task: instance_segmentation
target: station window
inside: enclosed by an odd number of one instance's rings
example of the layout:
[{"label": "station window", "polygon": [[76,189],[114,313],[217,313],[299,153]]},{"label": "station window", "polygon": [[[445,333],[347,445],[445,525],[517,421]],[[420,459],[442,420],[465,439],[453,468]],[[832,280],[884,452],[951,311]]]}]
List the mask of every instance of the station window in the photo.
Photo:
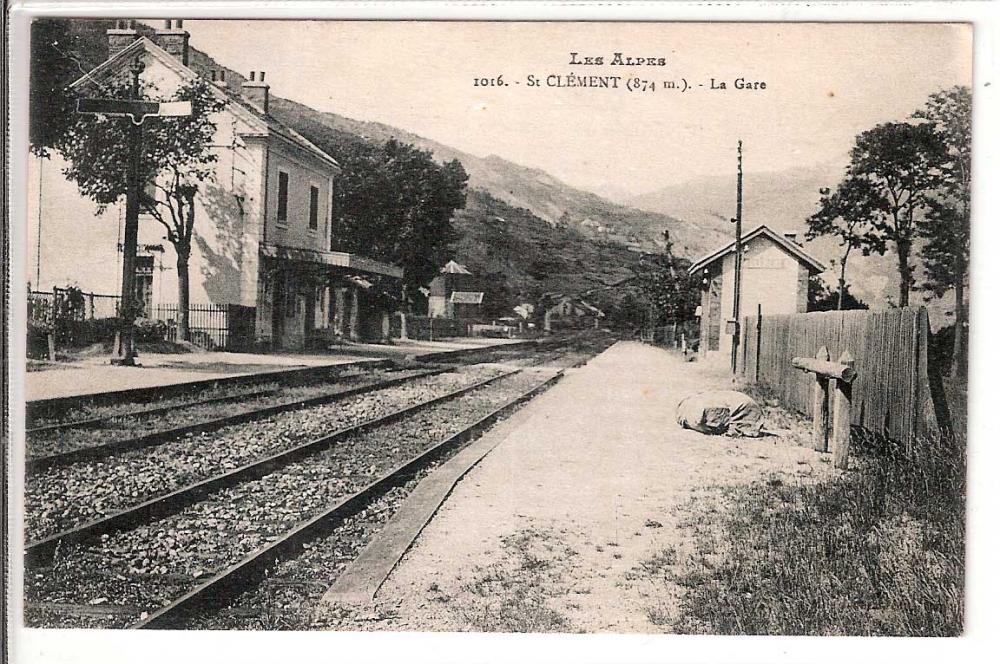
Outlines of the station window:
[{"label": "station window", "polygon": [[288,173],[279,170],[278,177],[277,219],[278,223],[283,223],[287,222],[288,214],[288,200],[289,178]]},{"label": "station window", "polygon": [[319,194],[319,189],[314,186],[310,186],[309,218],[309,229],[314,230],[318,229],[318,216]]}]

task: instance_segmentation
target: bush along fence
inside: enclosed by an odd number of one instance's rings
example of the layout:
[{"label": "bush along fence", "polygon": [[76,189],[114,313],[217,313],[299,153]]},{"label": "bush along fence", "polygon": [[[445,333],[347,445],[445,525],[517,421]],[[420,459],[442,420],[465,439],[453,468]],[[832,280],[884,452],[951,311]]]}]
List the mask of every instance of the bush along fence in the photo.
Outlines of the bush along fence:
[{"label": "bush along fence", "polygon": [[[50,292],[28,290],[28,353],[30,357],[44,357],[55,359],[55,348],[78,348],[97,343],[112,342],[121,325],[117,319],[120,296],[86,293],[74,288],[55,288]],[[191,304],[189,308],[189,326],[191,342],[205,349],[247,350],[253,347],[255,308],[228,304]],[[141,342],[180,341],[177,328],[178,310],[177,304],[157,304],[135,321],[137,340]]]},{"label": "bush along fence", "polygon": [[[828,401],[835,400],[841,382],[849,386],[850,424],[906,444],[908,450],[917,436],[933,436],[951,427],[935,366],[928,366],[929,325],[926,308],[906,307],[886,311],[834,311],[790,315],[749,316],[744,318],[741,333],[740,369],[746,379],[770,389],[785,406],[811,417],[824,405],[828,412],[836,412],[837,404]],[[817,373],[796,367],[792,360],[812,357],[816,361],[840,358],[840,364],[851,361],[856,380],[838,381],[820,398],[816,396]],[[826,354],[816,355],[822,348]]]},{"label": "bush along fence", "polygon": [[51,328],[55,321],[73,320],[77,321],[117,317],[120,297],[116,295],[108,295],[84,292],[76,288],[55,288],[51,291],[28,291],[28,321],[37,327]]}]

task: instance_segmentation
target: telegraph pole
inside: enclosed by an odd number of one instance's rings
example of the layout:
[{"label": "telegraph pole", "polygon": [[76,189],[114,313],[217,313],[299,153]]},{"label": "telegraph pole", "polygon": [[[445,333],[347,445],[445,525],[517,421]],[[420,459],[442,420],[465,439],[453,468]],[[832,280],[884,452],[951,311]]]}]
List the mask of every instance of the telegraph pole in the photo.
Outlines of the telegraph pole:
[{"label": "telegraph pole", "polygon": [[43,180],[43,169],[45,158],[38,158],[39,170],[38,195],[37,231],[36,248],[36,275],[35,286],[37,290],[42,290],[40,277],[41,263],[42,239],[42,231],[43,215],[42,208],[44,199],[42,194]]},{"label": "telegraph pole", "polygon": [[[138,234],[140,165],[142,145],[142,123],[131,122],[128,129],[128,170],[126,180],[126,203],[123,248],[123,266],[120,308],[121,326],[120,343],[114,363],[129,366],[135,366],[134,320],[135,316],[135,269]],[[141,59],[137,57],[130,66],[132,77],[131,91],[130,95],[132,100],[139,100],[139,77],[144,69]]]},{"label": "telegraph pole", "polygon": [[737,370],[737,365],[740,325],[741,274],[742,262],[742,189],[743,179],[742,156],[742,141],[738,140],[737,179],[737,192],[736,215],[733,220],[735,224],[734,265],[734,286],[732,324],[731,328],[732,336],[731,370],[734,375]]},{"label": "telegraph pole", "polygon": [[125,223],[123,243],[122,278],[121,297],[119,310],[120,326],[119,342],[112,364],[135,366],[134,320],[137,307],[135,281],[135,274],[140,204],[142,141],[142,124],[145,118],[152,116],[169,117],[190,116],[192,112],[191,101],[169,102],[148,101],[140,99],[140,75],[145,68],[140,55],[130,64],[131,82],[130,99],[78,99],[77,109],[79,113],[129,117],[131,121],[127,133],[127,162]]}]

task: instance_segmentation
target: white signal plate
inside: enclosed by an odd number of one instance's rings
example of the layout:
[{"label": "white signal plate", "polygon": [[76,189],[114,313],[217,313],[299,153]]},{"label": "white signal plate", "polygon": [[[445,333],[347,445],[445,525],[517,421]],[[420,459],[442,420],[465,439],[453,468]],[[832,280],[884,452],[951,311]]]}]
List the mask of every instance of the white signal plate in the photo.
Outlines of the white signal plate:
[{"label": "white signal plate", "polygon": [[158,116],[188,116],[192,114],[192,107],[190,101],[176,101],[174,102],[163,102],[159,103]]}]

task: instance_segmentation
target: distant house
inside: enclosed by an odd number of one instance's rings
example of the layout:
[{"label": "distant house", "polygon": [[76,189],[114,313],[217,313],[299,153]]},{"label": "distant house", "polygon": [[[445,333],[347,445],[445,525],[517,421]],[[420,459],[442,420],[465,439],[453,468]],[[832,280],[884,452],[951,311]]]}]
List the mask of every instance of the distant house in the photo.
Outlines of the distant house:
[{"label": "distant house", "polygon": [[[213,178],[200,187],[190,268],[190,298],[194,304],[241,305],[252,309],[252,336],[248,345],[285,349],[323,345],[337,338],[379,338],[388,333],[388,310],[401,285],[402,269],[358,255],[332,251],[331,214],[333,184],[342,170],[333,157],[269,114],[269,89],[264,72],[251,72],[250,79],[226,81],[223,72],[189,61],[188,34],[181,21],[168,21],[150,38],[140,35],[133,21],[119,21],[107,34],[110,58],[72,84],[78,95],[99,94],[102,83],[127,75],[130,63],[138,59],[145,65],[141,77],[166,98],[185,81],[199,77],[212,82],[214,93],[227,104],[215,119],[217,130],[213,141],[218,157]],[[140,241],[162,241],[163,228],[147,217],[140,222]],[[159,281],[160,296],[176,291],[176,274],[171,271]],[[171,265],[172,245],[166,244],[168,255],[162,263]]]},{"label": "distant house", "polygon": [[[743,252],[740,293],[740,316],[755,315],[759,305],[763,314],[780,314],[801,313],[807,310],[809,277],[824,271],[824,265],[803,250],[792,233],[779,234],[763,224],[744,234],[741,243]],[[695,261],[689,269],[689,274],[702,276],[702,296],[699,308],[700,320],[700,340],[699,353],[706,357],[728,357],[732,344],[733,326],[725,324],[732,319],[735,275],[735,240]]]},{"label": "distant house", "polygon": [[476,319],[480,317],[484,296],[479,280],[463,265],[452,260],[440,269],[440,274],[431,282],[428,303],[428,316],[435,318]]},{"label": "distant house", "polygon": [[594,328],[598,327],[600,320],[605,318],[605,313],[598,308],[578,297],[572,296],[562,296],[547,308],[544,315],[544,330],[549,331],[556,329],[571,329]]}]

